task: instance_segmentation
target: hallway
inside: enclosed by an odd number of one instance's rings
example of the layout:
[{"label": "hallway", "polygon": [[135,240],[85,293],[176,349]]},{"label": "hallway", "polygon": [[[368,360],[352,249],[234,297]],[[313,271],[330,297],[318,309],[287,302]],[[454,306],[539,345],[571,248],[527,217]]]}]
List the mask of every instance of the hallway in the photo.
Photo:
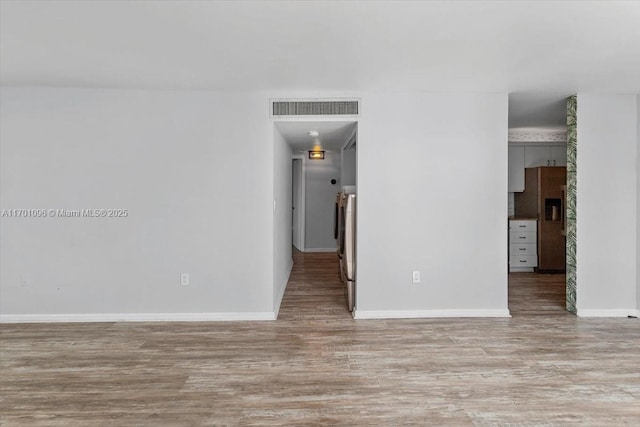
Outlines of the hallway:
[{"label": "hallway", "polygon": [[337,320],[352,319],[351,313],[347,309],[345,300],[344,287],[340,281],[337,253],[302,253],[294,248],[293,252],[294,266],[283,299],[277,321],[294,320]]}]

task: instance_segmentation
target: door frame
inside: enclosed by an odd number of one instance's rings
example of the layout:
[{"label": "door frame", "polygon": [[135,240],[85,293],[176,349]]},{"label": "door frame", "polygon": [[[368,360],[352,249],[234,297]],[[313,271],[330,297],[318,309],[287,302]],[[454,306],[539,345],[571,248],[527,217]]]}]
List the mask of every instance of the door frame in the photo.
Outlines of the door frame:
[{"label": "door frame", "polygon": [[[292,236],[292,244],[301,251],[305,252],[305,230],[306,222],[305,224],[306,208],[306,167],[305,156],[299,154],[295,154],[291,156],[292,165],[291,163],[292,171],[292,189],[293,187],[293,181],[295,177],[293,173],[293,160],[300,160],[301,162],[300,182],[298,183],[299,195],[299,205],[297,215],[298,219],[297,224],[299,230],[297,242],[293,241],[293,233]],[[293,207],[293,196],[292,194],[292,209]]]}]

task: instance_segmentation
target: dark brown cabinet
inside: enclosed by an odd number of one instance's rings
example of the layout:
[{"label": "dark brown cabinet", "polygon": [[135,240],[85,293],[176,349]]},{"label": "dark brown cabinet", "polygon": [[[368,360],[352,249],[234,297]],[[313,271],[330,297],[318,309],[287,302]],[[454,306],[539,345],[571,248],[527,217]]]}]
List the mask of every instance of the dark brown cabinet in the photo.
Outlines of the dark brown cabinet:
[{"label": "dark brown cabinet", "polygon": [[566,183],[566,167],[538,167],[525,169],[525,192],[515,194],[515,217],[530,217],[538,219],[537,241],[538,261],[538,271],[553,272],[565,271],[566,255],[566,243],[564,229],[565,220],[564,215],[565,200],[564,187]]}]

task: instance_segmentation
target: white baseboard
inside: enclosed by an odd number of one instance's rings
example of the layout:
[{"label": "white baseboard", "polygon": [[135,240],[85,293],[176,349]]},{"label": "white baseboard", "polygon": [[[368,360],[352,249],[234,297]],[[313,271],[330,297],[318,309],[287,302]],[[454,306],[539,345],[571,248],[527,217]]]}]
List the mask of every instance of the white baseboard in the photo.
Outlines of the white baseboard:
[{"label": "white baseboard", "polygon": [[305,248],[303,252],[310,253],[325,253],[336,252],[336,248]]},{"label": "white baseboard", "polygon": [[170,322],[178,321],[183,322],[218,321],[252,321],[275,320],[276,316],[274,312],[220,312],[218,313],[125,313],[119,314],[115,313],[95,314],[30,314],[8,315],[0,315],[0,323],[50,323],[73,322]]},{"label": "white baseboard", "polygon": [[510,313],[508,309],[453,309],[449,310],[382,310],[378,311],[374,310],[356,310],[354,314],[354,319],[374,319],[429,318],[458,318],[481,317],[511,317]]},{"label": "white baseboard", "polygon": [[283,282],[280,286],[279,295],[275,297],[274,306],[274,318],[277,319],[282,301],[290,276],[293,266],[293,258],[289,262],[287,269],[287,274],[286,274]]},{"label": "white baseboard", "polygon": [[621,317],[634,316],[638,318],[639,310],[631,309],[578,309],[577,312],[578,317]]}]

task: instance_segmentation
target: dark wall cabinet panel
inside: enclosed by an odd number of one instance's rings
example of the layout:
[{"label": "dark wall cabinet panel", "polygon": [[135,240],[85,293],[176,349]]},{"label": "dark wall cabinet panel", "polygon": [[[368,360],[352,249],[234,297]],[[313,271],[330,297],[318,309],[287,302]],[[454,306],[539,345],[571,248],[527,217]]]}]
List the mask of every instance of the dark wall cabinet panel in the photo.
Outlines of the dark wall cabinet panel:
[{"label": "dark wall cabinet panel", "polygon": [[525,169],[525,192],[515,194],[515,217],[532,217],[538,219],[538,271],[565,271],[566,257],[565,236],[564,229],[565,203],[566,167],[538,167]]}]

